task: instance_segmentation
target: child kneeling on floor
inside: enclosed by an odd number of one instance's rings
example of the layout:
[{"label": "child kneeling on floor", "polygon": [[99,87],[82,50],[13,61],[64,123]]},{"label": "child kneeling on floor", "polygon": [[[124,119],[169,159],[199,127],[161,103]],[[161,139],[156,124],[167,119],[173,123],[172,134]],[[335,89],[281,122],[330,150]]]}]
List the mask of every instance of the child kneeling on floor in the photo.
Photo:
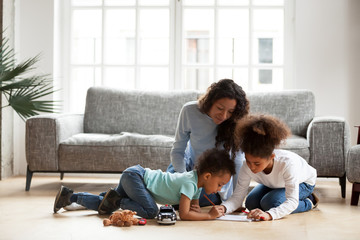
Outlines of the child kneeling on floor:
[{"label": "child kneeling on floor", "polygon": [[126,169],[122,174],[119,184],[116,189],[111,189],[105,194],[96,195],[88,193],[75,193],[70,189],[62,186],[56,197],[54,205],[54,212],[75,202],[89,209],[96,210],[101,214],[108,214],[120,208],[136,211],[138,215],[144,218],[155,218],[158,212],[158,208],[157,203],[174,205],[179,203],[179,215],[182,220],[201,220],[214,219],[224,214],[222,206],[214,206],[207,212],[201,212],[198,199],[203,188],[207,194],[217,193],[230,180],[231,176],[235,174],[235,163],[231,159],[228,152],[224,150],[219,150],[214,148],[206,151],[199,157],[198,164],[194,170],[182,173],[175,173],[163,172],[160,170],[153,170],[136,165]]},{"label": "child kneeling on floor", "polygon": [[[249,211],[248,218],[267,220],[279,219],[289,214],[303,212],[307,211],[317,206],[318,199],[313,193],[317,176],[316,170],[312,167],[300,156],[290,151],[275,149],[284,140],[290,135],[290,131],[288,127],[278,119],[268,115],[252,115],[238,122],[235,133],[238,146],[245,154],[246,164],[243,164],[240,170],[235,190],[230,199],[222,203],[223,212],[230,213],[242,207],[243,202],[246,196],[245,206]],[[259,183],[246,197],[251,179]]]}]

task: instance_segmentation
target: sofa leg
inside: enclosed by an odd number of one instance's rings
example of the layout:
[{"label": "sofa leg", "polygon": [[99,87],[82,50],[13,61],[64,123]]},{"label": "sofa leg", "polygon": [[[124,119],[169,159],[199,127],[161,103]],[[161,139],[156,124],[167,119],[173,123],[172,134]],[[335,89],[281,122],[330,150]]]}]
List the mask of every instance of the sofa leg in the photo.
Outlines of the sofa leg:
[{"label": "sofa leg", "polygon": [[26,185],[25,190],[28,191],[29,191],[30,187],[33,174],[34,173],[29,170],[29,166],[27,166],[27,170],[26,181]]},{"label": "sofa leg", "polygon": [[360,183],[353,183],[351,198],[351,205],[357,206],[358,205],[360,190]]},{"label": "sofa leg", "polygon": [[64,172],[61,172],[60,175],[60,180],[63,180],[64,174]]},{"label": "sofa leg", "polygon": [[341,186],[341,192],[342,198],[345,198],[346,196],[346,173],[341,177],[339,179],[339,183]]}]

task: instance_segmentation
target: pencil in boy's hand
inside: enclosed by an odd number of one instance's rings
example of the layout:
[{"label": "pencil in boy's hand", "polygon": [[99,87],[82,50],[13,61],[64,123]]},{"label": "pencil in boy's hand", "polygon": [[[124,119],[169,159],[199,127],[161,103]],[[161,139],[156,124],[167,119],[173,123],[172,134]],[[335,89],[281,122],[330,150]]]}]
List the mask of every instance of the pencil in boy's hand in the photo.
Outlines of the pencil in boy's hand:
[{"label": "pencil in boy's hand", "polygon": [[205,195],[207,194],[202,195],[214,206],[216,205]]}]

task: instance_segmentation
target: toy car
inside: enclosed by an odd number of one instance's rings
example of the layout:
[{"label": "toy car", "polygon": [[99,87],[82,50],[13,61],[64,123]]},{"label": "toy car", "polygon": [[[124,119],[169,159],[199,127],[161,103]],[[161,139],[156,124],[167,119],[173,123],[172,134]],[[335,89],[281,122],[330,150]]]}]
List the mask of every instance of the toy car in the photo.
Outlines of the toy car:
[{"label": "toy car", "polygon": [[169,224],[175,224],[176,220],[177,220],[177,216],[174,208],[170,205],[163,205],[165,206],[161,206],[159,212],[157,216],[157,222],[160,224],[168,225]]},{"label": "toy car", "polygon": [[145,218],[140,218],[142,219],[139,219],[138,225],[146,225],[147,221]]}]

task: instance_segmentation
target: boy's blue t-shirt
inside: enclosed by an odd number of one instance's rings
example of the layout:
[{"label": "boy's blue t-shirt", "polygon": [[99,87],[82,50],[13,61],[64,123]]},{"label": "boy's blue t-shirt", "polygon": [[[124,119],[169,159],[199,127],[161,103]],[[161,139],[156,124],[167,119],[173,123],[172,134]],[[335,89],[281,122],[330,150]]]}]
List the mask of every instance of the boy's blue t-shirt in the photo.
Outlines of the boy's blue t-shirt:
[{"label": "boy's blue t-shirt", "polygon": [[163,172],[160,170],[152,170],[146,167],[144,177],[144,181],[147,188],[153,196],[155,201],[160,204],[171,204],[169,205],[179,204],[181,194],[183,194],[191,200],[200,198],[201,188],[197,188],[198,179],[197,172],[193,170],[188,172],[181,173],[177,173]]}]

